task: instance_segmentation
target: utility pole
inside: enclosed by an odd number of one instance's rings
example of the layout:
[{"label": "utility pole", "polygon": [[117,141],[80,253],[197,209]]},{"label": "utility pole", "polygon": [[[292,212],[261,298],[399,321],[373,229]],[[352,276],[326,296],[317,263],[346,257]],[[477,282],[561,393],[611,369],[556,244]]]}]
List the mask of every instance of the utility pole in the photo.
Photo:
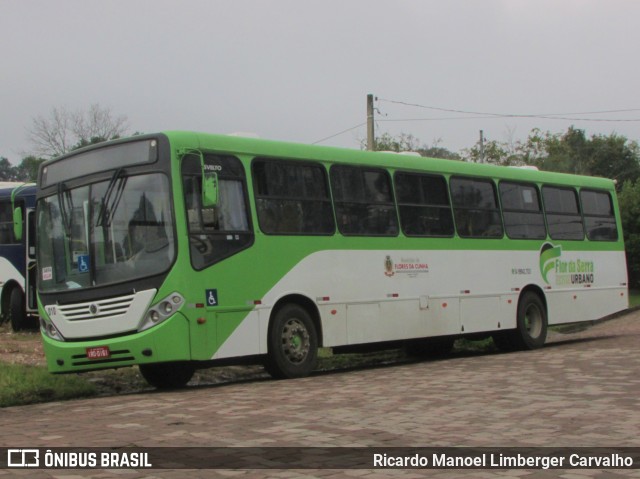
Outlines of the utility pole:
[{"label": "utility pole", "polygon": [[484,139],[483,130],[480,130],[480,156],[479,154],[480,163],[484,163]]},{"label": "utility pole", "polygon": [[375,145],[374,122],[374,103],[373,105],[374,98],[372,94],[368,94],[367,97],[367,150],[371,151],[375,151]]}]

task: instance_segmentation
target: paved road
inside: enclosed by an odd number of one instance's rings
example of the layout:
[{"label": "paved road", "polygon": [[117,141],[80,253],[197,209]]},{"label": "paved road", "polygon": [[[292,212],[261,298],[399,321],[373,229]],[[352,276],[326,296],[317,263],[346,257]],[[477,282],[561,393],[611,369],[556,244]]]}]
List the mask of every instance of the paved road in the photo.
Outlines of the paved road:
[{"label": "paved road", "polygon": [[[261,380],[217,386],[189,388],[183,391],[138,394],[1,409],[0,414],[0,447],[209,446],[352,446],[385,447],[469,446],[640,447],[640,311],[598,324],[582,333],[552,336],[544,349],[530,352],[452,357],[442,360],[317,375],[309,378],[285,381]],[[596,478],[640,477],[640,470],[581,470],[346,470],[267,471],[263,470],[137,471],[31,471],[20,474],[0,469],[0,478],[19,476],[63,479],[121,477],[135,479],[198,477],[286,478],[301,477],[361,477],[369,479],[388,477],[418,477],[455,478],[459,477]]]}]

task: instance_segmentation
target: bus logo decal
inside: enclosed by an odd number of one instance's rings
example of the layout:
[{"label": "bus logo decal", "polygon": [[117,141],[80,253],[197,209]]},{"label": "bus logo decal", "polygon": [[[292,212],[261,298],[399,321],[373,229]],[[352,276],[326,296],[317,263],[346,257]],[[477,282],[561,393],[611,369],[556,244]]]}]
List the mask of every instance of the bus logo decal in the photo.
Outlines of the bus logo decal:
[{"label": "bus logo decal", "polygon": [[562,249],[561,245],[555,246],[550,243],[545,243],[542,247],[540,253],[540,270],[543,280],[550,285],[552,284],[548,276],[553,270],[555,285],[592,285],[595,281],[595,268],[594,261],[590,258],[568,258],[562,259]]},{"label": "bus logo decal", "polygon": [[217,289],[207,289],[206,292],[206,304],[209,306],[217,306],[218,304],[218,294]]},{"label": "bus logo decal", "polygon": [[393,276],[395,274],[394,271],[394,264],[390,256],[387,255],[385,259],[384,266],[385,264],[385,272],[384,274],[389,277]]},{"label": "bus logo decal", "polygon": [[550,270],[555,269],[555,259],[560,257],[562,253],[562,246],[555,246],[550,243],[545,243],[542,247],[540,251],[540,269],[543,280],[548,284],[551,284],[547,276]]}]

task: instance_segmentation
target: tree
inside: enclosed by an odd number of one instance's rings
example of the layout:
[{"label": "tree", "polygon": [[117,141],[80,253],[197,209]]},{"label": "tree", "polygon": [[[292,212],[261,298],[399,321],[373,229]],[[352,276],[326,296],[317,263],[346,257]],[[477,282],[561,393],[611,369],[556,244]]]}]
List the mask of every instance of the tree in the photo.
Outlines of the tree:
[{"label": "tree", "polygon": [[3,157],[0,157],[0,181],[15,181],[15,170],[7,158]]},{"label": "tree", "polygon": [[627,264],[630,286],[635,287],[640,287],[640,179],[634,182],[630,181],[625,182],[620,191],[618,198],[620,209],[621,221],[625,237],[625,247],[627,258]]},{"label": "tree", "polygon": [[39,167],[45,160],[41,158],[37,158],[33,156],[28,156],[23,159],[19,165],[15,166],[12,165],[7,158],[1,157],[0,160],[0,181],[31,182],[36,182]]},{"label": "tree", "polygon": [[[385,133],[375,139],[375,151],[381,151],[404,152],[416,152],[425,157],[459,160],[461,159],[458,154],[438,145],[442,140],[436,140],[432,146],[423,145],[414,135],[402,133],[396,137],[388,133]],[[366,150],[366,143],[362,141],[361,148]]]},{"label": "tree", "polygon": [[22,159],[20,164],[15,167],[15,176],[18,181],[29,182],[35,182],[37,178],[39,166],[46,160],[32,156],[28,156]]},{"label": "tree", "polygon": [[51,111],[49,117],[38,116],[32,119],[32,123],[27,129],[28,139],[36,156],[51,158],[64,154],[78,147],[118,138],[125,133],[127,126],[127,116],[114,116],[110,109],[102,107],[98,104],[92,104],[87,111],[78,110],[72,111],[65,108],[54,107]]},{"label": "tree", "polygon": [[[640,148],[637,143],[617,134],[605,135],[594,135],[589,138],[583,130],[570,127],[566,132],[553,134],[549,132],[543,133],[538,129],[532,130],[525,141],[507,142],[488,141],[484,146],[484,162],[508,166],[519,166],[528,165],[535,166],[542,170],[604,177],[617,180],[620,188],[624,182],[640,177]],[[480,147],[476,145],[471,148],[463,150],[464,161],[480,162]]]}]

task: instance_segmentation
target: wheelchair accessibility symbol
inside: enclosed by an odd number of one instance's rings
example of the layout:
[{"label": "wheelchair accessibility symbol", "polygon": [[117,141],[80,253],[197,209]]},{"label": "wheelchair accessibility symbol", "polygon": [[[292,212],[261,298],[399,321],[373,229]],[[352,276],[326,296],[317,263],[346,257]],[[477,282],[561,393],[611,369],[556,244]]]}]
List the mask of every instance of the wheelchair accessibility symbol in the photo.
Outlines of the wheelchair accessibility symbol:
[{"label": "wheelchair accessibility symbol", "polygon": [[218,294],[217,289],[207,289],[206,292],[206,302],[207,306],[217,306],[218,304]]},{"label": "wheelchair accessibility symbol", "polygon": [[89,271],[89,255],[80,255],[77,260],[78,262],[78,271],[81,273],[85,273]]}]

